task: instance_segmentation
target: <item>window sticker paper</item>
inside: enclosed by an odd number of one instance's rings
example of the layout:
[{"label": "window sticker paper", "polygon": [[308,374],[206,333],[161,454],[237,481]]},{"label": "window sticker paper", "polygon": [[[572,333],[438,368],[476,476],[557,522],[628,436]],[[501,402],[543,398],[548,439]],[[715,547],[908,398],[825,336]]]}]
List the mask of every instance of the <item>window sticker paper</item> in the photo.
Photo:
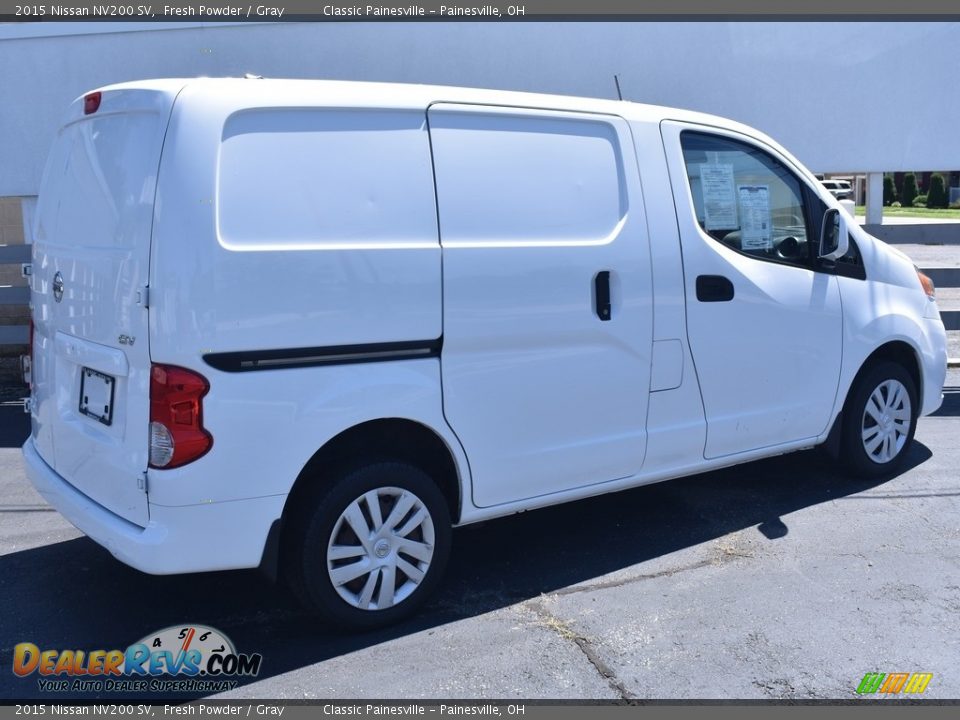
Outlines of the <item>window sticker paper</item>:
[{"label": "window sticker paper", "polygon": [[704,224],[706,230],[732,230],[738,228],[736,199],[733,164],[708,163],[700,165],[700,177],[702,190],[704,210]]},{"label": "window sticker paper", "polygon": [[741,225],[741,250],[769,250],[773,248],[772,235],[772,222],[769,198],[769,185],[741,185],[737,187]]}]

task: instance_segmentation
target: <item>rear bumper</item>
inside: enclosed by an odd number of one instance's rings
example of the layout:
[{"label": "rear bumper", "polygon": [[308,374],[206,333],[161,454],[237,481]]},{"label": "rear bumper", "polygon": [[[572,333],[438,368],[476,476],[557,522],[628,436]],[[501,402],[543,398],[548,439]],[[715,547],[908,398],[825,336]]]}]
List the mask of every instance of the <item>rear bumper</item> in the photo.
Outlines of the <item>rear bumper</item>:
[{"label": "rear bumper", "polygon": [[150,505],[150,522],[144,529],[119,517],[77,490],[56,473],[40,456],[31,438],[22,446],[28,478],[43,498],[77,528],[109,551],[123,563],[150,574],[174,574],[258,567],[260,563],[270,526],[282,513],[285,495],[234,501],[177,507]]}]

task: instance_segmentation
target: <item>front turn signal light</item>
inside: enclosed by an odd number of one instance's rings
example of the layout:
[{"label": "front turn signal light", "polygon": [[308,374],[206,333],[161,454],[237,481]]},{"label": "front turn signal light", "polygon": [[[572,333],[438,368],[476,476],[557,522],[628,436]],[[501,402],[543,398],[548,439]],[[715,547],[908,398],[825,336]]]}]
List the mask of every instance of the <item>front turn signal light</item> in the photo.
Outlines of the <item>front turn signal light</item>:
[{"label": "front turn signal light", "polygon": [[935,287],[931,278],[922,272],[919,268],[915,268],[920,282],[921,287],[930,300],[935,300]]}]

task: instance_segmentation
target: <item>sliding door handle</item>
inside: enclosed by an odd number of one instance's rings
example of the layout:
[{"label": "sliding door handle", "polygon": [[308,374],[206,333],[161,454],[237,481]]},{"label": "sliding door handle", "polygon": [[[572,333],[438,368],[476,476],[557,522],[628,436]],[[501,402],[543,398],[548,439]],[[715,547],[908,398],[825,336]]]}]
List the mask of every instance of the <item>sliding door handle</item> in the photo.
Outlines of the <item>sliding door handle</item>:
[{"label": "sliding door handle", "polygon": [[598,317],[602,321],[610,321],[612,316],[610,294],[610,271],[602,271],[597,273],[594,280],[594,291],[595,311]]}]

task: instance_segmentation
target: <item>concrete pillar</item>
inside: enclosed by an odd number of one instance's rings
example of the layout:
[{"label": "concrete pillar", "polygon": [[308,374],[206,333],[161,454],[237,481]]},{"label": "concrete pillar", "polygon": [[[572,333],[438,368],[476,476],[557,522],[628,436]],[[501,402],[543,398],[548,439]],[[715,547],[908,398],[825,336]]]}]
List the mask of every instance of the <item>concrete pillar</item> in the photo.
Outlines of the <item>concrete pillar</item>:
[{"label": "concrete pillar", "polygon": [[37,196],[30,196],[26,197],[21,197],[21,207],[23,234],[23,242],[30,244],[33,242],[33,224],[37,202]]},{"label": "concrete pillar", "polygon": [[866,213],[866,224],[871,225],[875,224],[878,225],[882,223],[883,193],[883,173],[874,172],[867,174]]}]

